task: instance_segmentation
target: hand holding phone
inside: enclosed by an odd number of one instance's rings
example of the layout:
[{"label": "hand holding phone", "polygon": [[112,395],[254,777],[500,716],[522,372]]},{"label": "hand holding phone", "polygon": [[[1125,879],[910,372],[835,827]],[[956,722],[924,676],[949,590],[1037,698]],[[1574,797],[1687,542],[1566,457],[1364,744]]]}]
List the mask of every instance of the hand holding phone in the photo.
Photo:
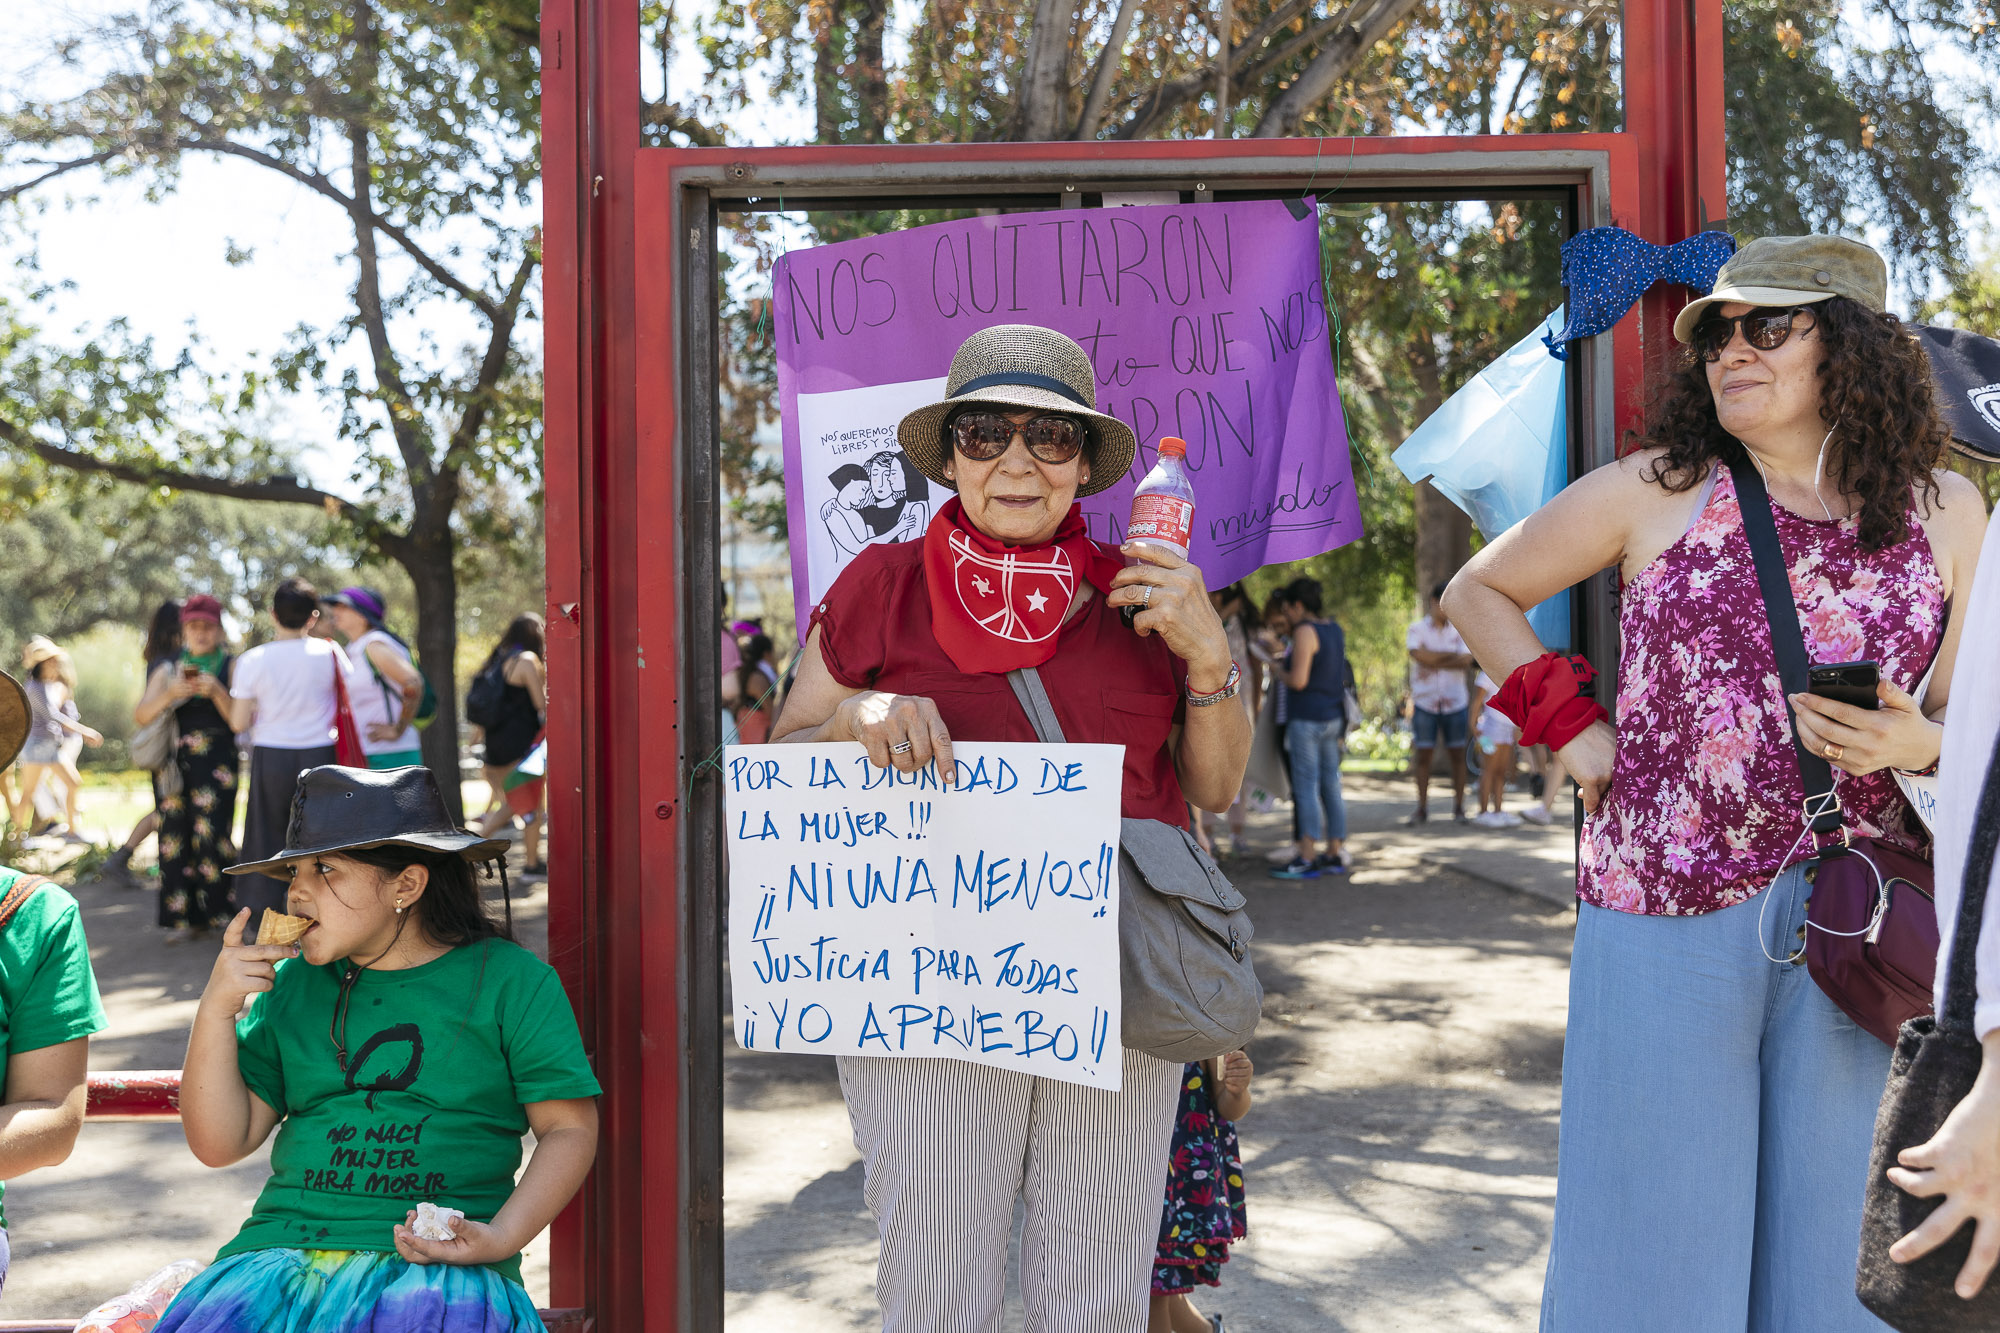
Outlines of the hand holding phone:
[{"label": "hand holding phone", "polygon": [[1880,706],[1878,695],[1879,667],[1873,660],[1811,666],[1809,670],[1809,694],[1868,710],[1877,710]]}]

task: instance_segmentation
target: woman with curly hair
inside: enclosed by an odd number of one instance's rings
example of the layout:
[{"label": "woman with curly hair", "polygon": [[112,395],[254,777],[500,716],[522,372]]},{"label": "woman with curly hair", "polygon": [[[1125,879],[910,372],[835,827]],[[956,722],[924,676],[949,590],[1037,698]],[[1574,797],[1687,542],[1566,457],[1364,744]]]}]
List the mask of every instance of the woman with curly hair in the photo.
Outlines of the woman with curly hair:
[{"label": "woman with curly hair", "polygon": [[[1747,244],[1674,325],[1685,350],[1635,453],[1582,479],[1472,560],[1446,593],[1446,611],[1495,680],[1549,678],[1525,609],[1607,567],[1623,578],[1616,726],[1573,698],[1548,736],[1582,789],[1586,809],[1564,1066],[1555,1227],[1541,1317],[1542,1330],[1882,1329],[1853,1295],[1857,1242],[1872,1129],[1891,1051],[1832,1004],[1803,967],[1806,904],[1818,841],[1800,814],[1804,791],[1791,730],[1833,765],[1849,831],[1914,843],[1921,835],[1891,771],[1933,767],[1985,515],[1968,481],[1938,469],[1949,439],[1936,413],[1927,359],[1905,324],[1885,312],[1886,266],[1871,248],[1839,237],[1782,237]],[[1761,475],[1812,662],[1876,661],[1882,678],[1875,712],[1783,691],[1732,470]],[[1911,697],[1935,662],[1924,699]]]}]

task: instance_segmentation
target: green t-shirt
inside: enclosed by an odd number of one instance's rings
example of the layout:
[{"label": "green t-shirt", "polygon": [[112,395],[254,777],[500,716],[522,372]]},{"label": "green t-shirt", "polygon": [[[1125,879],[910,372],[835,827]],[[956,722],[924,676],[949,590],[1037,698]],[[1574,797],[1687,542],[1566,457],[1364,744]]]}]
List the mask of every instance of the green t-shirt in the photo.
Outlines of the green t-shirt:
[{"label": "green t-shirt", "polygon": [[[272,1173],[246,1224],[217,1258],[262,1248],[392,1251],[392,1230],[419,1201],[460,1209],[476,1221],[489,1222],[513,1191],[527,1125],[525,1103],[596,1096],[601,1090],[586,1059],[574,1015],[553,969],[514,943],[494,939],[452,950],[430,963],[400,971],[362,970],[350,991],[344,1020],[348,1070],[342,1073],[331,1035],[345,962],[315,967],[298,958],[279,962],[273,989],[261,995],[237,1025],[239,1069],[249,1089],[281,1115],[271,1156]],[[493,1267],[519,1281],[519,1255]]]},{"label": "green t-shirt", "polygon": [[[0,1058],[57,1045],[104,1030],[107,1021],[91,966],[77,902],[67,891],[51,883],[37,888],[0,932]],[[10,891],[25,872],[0,866],[0,898]]]}]

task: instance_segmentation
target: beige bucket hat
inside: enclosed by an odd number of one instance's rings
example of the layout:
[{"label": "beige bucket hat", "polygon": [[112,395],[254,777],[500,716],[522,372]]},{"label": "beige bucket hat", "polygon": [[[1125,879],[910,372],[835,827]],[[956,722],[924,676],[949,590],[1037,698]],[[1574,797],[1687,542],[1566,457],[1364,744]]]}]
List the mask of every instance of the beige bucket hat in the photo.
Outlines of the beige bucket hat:
[{"label": "beige bucket hat", "polygon": [[943,470],[952,453],[942,431],[948,415],[970,404],[1067,413],[1086,422],[1090,479],[1078,489],[1079,498],[1110,488],[1130,469],[1136,453],[1136,436],[1125,422],[1096,410],[1095,376],[1090,361],[1077,342],[1053,330],[1033,325],[1002,325],[975,332],[962,343],[951,361],[944,400],[910,411],[898,425],[898,440],[906,455],[925,476],[947,488],[956,489]]},{"label": "beige bucket hat", "polygon": [[1672,331],[1679,342],[1691,343],[1694,328],[1709,305],[1733,302],[1756,306],[1787,307],[1820,302],[1835,296],[1847,297],[1880,314],[1887,308],[1887,268],[1880,254],[1864,243],[1837,236],[1783,236],[1755,239],[1739,249],[1719,271],[1713,291],[1688,303],[1677,316]]},{"label": "beige bucket hat", "polygon": [[59,658],[63,655],[62,649],[46,636],[38,634],[31,637],[24,646],[22,652],[22,669],[24,673],[31,673],[41,664],[46,661]]}]

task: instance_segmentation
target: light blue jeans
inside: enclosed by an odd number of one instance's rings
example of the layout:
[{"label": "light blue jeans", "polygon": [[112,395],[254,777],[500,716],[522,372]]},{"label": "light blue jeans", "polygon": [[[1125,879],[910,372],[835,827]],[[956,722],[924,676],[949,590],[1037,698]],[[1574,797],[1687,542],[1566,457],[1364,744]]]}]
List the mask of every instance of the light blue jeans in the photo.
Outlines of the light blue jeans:
[{"label": "light blue jeans", "polygon": [[1810,882],[1797,866],[1749,903],[1694,917],[1640,916],[1581,904],[1574,949],[1563,1077],[1555,1226],[1541,1315],[1542,1333],[1836,1333],[1887,1328],[1860,1304],[1854,1291],[1859,1229],[1875,1115],[1890,1061],[1891,1049],[1856,1026],[1821,993],[1803,963],[1770,962],[1799,950]]},{"label": "light blue jeans", "polygon": [[1344,733],[1343,720],[1315,721],[1292,719],[1286,723],[1286,743],[1291,765],[1291,779],[1299,820],[1299,835],[1302,840],[1345,840],[1348,831],[1340,780],[1341,743]]}]

